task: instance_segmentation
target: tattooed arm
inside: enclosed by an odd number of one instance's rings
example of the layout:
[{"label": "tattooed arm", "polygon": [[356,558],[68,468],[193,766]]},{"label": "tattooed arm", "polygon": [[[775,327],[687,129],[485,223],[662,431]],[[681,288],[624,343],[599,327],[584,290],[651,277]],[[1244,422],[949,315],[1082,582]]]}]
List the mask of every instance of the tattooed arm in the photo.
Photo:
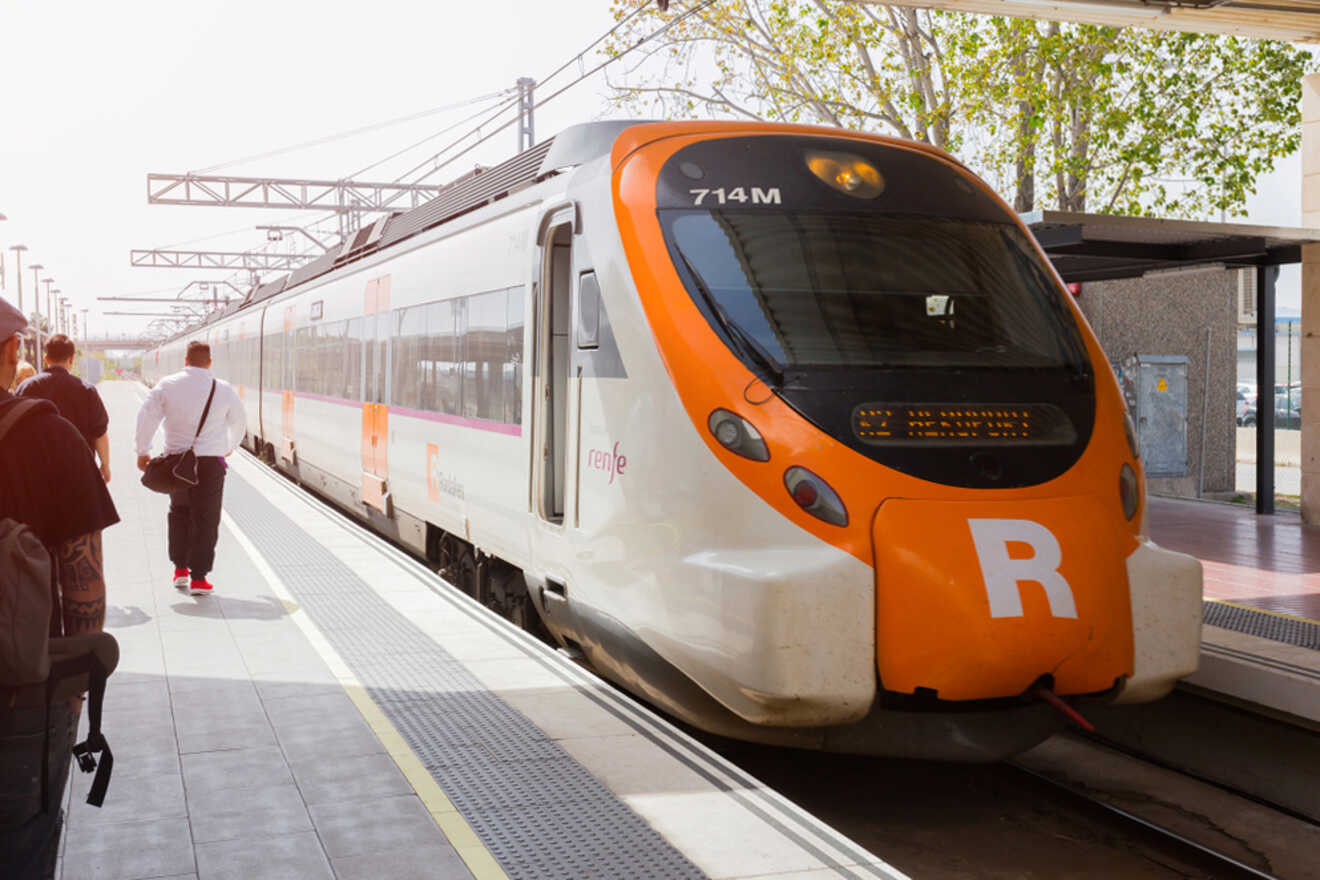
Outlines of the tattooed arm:
[{"label": "tattooed arm", "polygon": [[69,540],[63,544],[58,553],[64,631],[66,635],[103,630],[106,611],[106,592],[103,570],[101,534],[99,530]]}]

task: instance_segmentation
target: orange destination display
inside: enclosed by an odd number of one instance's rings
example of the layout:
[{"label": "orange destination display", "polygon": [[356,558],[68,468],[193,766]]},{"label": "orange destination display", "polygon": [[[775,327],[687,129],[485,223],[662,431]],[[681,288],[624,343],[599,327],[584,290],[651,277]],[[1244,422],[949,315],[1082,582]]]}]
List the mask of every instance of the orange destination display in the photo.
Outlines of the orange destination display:
[{"label": "orange destination display", "polygon": [[1069,444],[1075,440],[1075,433],[1065,413],[1057,407],[1047,404],[1007,404],[987,405],[867,403],[856,406],[851,414],[854,435],[863,442],[875,445],[966,443],[1033,445]]}]

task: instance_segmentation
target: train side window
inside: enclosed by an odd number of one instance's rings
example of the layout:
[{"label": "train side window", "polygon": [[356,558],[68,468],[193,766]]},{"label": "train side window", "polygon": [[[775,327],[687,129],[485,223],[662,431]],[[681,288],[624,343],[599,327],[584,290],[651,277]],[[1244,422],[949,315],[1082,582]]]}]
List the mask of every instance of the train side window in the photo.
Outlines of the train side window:
[{"label": "train side window", "polygon": [[522,394],[525,309],[526,290],[523,286],[507,289],[506,348],[507,353],[503,367],[504,379],[503,384],[505,400],[505,423],[517,425],[522,424]]},{"label": "train side window", "polygon": [[504,402],[502,390],[502,372],[507,353],[507,294],[502,290],[465,297],[463,332],[463,404],[465,416],[487,420],[502,421],[504,416]]},{"label": "train side window", "polygon": [[314,391],[315,374],[314,363],[312,358],[314,342],[313,329],[309,327],[303,327],[294,331],[294,346],[300,355],[296,360],[293,390],[304,393]]},{"label": "train side window", "polygon": [[577,324],[577,348],[582,349],[596,349],[599,344],[600,300],[600,289],[594,272],[585,272],[580,277],[578,301]]},{"label": "train side window", "polygon": [[364,398],[362,385],[364,340],[364,318],[358,317],[349,321],[345,336],[345,392],[342,396],[348,400],[361,402]]},{"label": "train side window", "polygon": [[352,399],[348,389],[347,364],[348,331],[349,323],[346,319],[335,324],[324,355],[326,368],[326,393],[332,397]]},{"label": "train side window", "polygon": [[414,306],[396,311],[395,343],[393,353],[393,373],[392,404],[410,408],[424,409],[422,394],[423,387],[421,363],[427,332],[427,306]]},{"label": "train side window", "polygon": [[428,384],[430,392],[424,409],[447,414],[458,414],[461,388],[455,301],[445,300],[432,303],[427,306],[427,339],[429,343],[429,350],[425,359],[433,379]]}]

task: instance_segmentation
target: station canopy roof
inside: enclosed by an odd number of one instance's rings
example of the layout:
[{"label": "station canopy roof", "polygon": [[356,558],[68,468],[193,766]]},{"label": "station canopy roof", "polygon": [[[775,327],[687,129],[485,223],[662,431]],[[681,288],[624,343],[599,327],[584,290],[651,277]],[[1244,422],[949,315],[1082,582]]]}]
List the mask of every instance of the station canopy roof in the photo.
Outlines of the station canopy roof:
[{"label": "station canopy roof", "polygon": [[[1274,39],[1295,42],[1320,42],[1320,0],[1146,0],[969,0],[883,0],[885,5],[910,6],[962,12],[1165,30],[1229,34],[1246,37]],[[882,0],[858,0],[878,3]]]},{"label": "station canopy roof", "polygon": [[1147,273],[1218,264],[1229,267],[1273,266],[1300,262],[1302,245],[1320,243],[1320,229],[1161,219],[1098,214],[1038,211],[1020,215],[1066,283],[1140,277]]}]

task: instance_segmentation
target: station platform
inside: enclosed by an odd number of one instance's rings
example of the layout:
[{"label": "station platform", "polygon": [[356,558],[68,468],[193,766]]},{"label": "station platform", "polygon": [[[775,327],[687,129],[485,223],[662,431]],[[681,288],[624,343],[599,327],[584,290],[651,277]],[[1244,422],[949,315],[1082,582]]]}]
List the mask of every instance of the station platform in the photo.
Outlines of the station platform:
[{"label": "station platform", "polygon": [[111,416],[112,491],[123,522],[104,532],[110,630],[120,642],[122,658],[107,693],[103,726],[116,758],[104,808],[85,805],[90,776],[73,772],[58,876],[68,880],[327,878],[774,878],[778,880],[902,877],[899,872],[588,672],[454,590],[412,557],[367,533],[241,452],[231,456],[212,596],[192,598],[174,591],[166,548],[166,499],[139,486],[130,436],[144,387],[109,381],[98,386]]},{"label": "station platform", "polygon": [[1189,685],[1320,724],[1320,527],[1306,526],[1296,513],[1282,512],[1263,517],[1244,506],[1153,497],[1149,500],[1148,522],[1150,537],[1162,546],[1195,556],[1202,561],[1204,575],[1203,638],[1200,670],[1186,680]]}]

